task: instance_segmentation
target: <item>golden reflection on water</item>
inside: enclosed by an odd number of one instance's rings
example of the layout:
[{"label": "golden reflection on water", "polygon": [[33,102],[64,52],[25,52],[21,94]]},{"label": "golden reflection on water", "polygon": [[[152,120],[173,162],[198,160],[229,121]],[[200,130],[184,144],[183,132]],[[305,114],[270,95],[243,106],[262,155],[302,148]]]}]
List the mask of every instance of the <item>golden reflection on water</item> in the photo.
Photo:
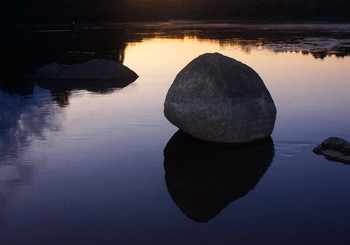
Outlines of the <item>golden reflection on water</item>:
[{"label": "golden reflection on water", "polygon": [[[65,117],[63,125],[67,133],[72,135],[85,134],[104,128],[111,128],[118,131],[128,132],[130,125],[142,125],[145,131],[149,125],[173,127],[163,116],[163,103],[167,92],[177,73],[193,59],[206,52],[219,52],[236,59],[250,66],[262,77],[274,100],[278,111],[274,137],[288,136],[300,133],[305,135],[325,133],[330,134],[329,128],[346,128],[349,121],[348,110],[350,87],[350,73],[348,68],[350,64],[350,57],[342,58],[331,56],[324,59],[316,59],[311,55],[293,52],[275,52],[258,46],[248,52],[238,44],[222,45],[219,41],[199,39],[191,37],[186,39],[162,38],[147,39],[141,42],[133,42],[127,45],[125,52],[125,64],[140,76],[137,80],[125,88],[106,94],[96,94],[84,91],[74,91],[69,99],[69,106],[65,107]],[[90,123],[83,126],[78,121],[87,121]]]},{"label": "golden reflection on water", "polygon": [[335,126],[334,117],[343,122],[344,126],[348,120],[346,104],[350,103],[348,94],[350,94],[350,57],[340,58],[333,56],[328,56],[324,59],[315,59],[313,55],[307,55],[300,52],[275,52],[258,46],[249,52],[239,45],[221,45],[219,41],[192,38],[176,39],[164,39],[157,38],[146,40],[142,42],[127,46],[125,54],[125,64],[139,74],[140,78],[135,83],[135,87],[142,89],[143,95],[138,99],[150,104],[159,104],[159,114],[166,94],[177,73],[193,59],[204,53],[211,52],[218,52],[241,61],[251,67],[262,77],[274,100],[278,111],[276,129],[280,127],[284,133],[287,124],[298,126],[303,125],[308,128],[299,130],[314,130],[317,135],[320,129],[314,126],[319,121],[326,128]]},{"label": "golden reflection on water", "polygon": [[[127,46],[126,51],[125,64],[136,71],[141,77],[145,74],[153,74],[159,76],[163,74],[171,74],[174,76],[186,65],[194,58],[204,53],[211,52],[219,52],[236,59],[250,66],[255,70],[263,77],[265,82],[268,86],[274,82],[288,86],[294,86],[301,83],[306,88],[313,83],[321,84],[328,83],[329,79],[333,77],[332,73],[336,73],[344,78],[348,76],[348,70],[350,59],[349,57],[339,59],[334,56],[330,56],[323,60],[319,59],[315,59],[312,55],[306,55],[299,52],[282,52],[276,53],[260,46],[249,49],[249,52],[243,45],[231,43],[228,45],[224,45],[219,41],[198,39],[191,37],[187,37],[183,39],[164,39],[158,38],[145,40],[139,43],[135,43]],[[344,82],[342,78],[339,82]]]}]

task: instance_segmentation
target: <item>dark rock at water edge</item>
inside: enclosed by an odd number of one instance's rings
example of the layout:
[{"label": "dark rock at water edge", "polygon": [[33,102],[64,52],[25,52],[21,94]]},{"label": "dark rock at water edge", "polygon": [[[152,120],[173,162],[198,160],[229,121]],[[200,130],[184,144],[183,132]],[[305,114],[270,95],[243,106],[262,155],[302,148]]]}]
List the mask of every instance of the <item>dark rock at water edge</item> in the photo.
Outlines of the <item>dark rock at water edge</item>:
[{"label": "dark rock at water edge", "polygon": [[218,53],[208,53],[200,56],[189,63],[176,77],[167,94],[164,105],[164,113],[167,119],[174,125],[196,138],[207,141],[223,143],[244,143],[254,141],[270,136],[273,130],[276,117],[276,109],[270,94],[259,75],[251,68],[244,64],[238,61]]},{"label": "dark rock at water edge", "polygon": [[54,63],[41,67],[33,77],[39,79],[70,80],[117,80],[115,79],[121,80],[125,79],[130,80],[135,80],[139,77],[136,73],[121,63],[106,59],[95,59],[79,64],[75,64],[71,65]]},{"label": "dark rock at water edge", "polygon": [[111,60],[103,59],[95,59],[84,63],[71,65],[54,63],[43,67],[39,69],[35,76],[30,77],[30,81],[37,84],[41,87],[50,90],[53,99],[59,106],[67,106],[69,103],[69,98],[72,90],[85,90],[98,93],[109,93],[127,86],[133,82],[138,78],[138,75],[127,67],[120,63]]},{"label": "dark rock at water edge", "polygon": [[258,141],[246,144],[217,144],[199,140],[179,130],[169,141],[164,150],[164,158],[165,179],[168,190],[173,200],[182,212],[189,218],[197,222],[207,222],[218,214],[229,204],[235,200],[246,195],[253,190],[272,162],[274,155],[274,145],[271,137]]},{"label": "dark rock at water edge", "polygon": [[134,81],[134,79],[119,79],[101,80],[95,79],[97,80],[89,79],[84,80],[80,79],[57,79],[53,81],[52,79],[41,79],[37,81],[38,85],[43,88],[48,89],[53,93],[57,93],[68,92],[74,90],[85,90],[98,93],[103,93],[101,94],[112,92],[117,89],[121,89],[126,87]]},{"label": "dark rock at water edge", "polygon": [[71,65],[61,64],[56,63],[44,66],[38,70],[38,72],[31,79],[39,84],[40,87],[51,90],[54,94],[61,93],[65,93],[72,90],[79,90],[81,89],[101,93],[107,93],[127,86],[138,78],[138,75],[127,67],[120,63],[111,60],[103,59],[95,59],[84,63]]},{"label": "dark rock at water edge", "polygon": [[324,155],[326,159],[333,161],[342,162],[348,164],[350,164],[350,143],[343,139],[336,137],[330,137],[313,149],[313,152],[317,154]]}]

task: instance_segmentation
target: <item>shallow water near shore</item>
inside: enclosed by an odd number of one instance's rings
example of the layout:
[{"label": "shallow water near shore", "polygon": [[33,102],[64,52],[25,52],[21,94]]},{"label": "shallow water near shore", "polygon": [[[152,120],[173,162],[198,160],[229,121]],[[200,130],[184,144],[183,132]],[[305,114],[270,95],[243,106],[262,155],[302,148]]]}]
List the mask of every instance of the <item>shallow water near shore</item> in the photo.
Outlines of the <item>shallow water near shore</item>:
[{"label": "shallow water near shore", "polygon": [[[221,23],[208,24],[196,23],[149,23],[141,25],[82,26],[79,31],[40,29],[5,31],[0,38],[1,50],[8,63],[3,66],[0,76],[0,244],[348,244],[350,240],[348,229],[350,222],[350,165],[328,161],[311,150],[330,135],[350,140],[350,24],[264,25]],[[274,131],[270,139],[250,145],[220,148],[203,144],[184,135],[166,120],[163,114],[163,104],[166,93],[177,73],[194,58],[206,52],[219,52],[249,65],[260,75],[271,94],[277,107],[277,117]],[[138,74],[140,78],[125,87],[64,88],[42,87],[35,81],[23,79],[43,65],[55,62],[71,64],[94,58],[109,58],[120,61]]]}]

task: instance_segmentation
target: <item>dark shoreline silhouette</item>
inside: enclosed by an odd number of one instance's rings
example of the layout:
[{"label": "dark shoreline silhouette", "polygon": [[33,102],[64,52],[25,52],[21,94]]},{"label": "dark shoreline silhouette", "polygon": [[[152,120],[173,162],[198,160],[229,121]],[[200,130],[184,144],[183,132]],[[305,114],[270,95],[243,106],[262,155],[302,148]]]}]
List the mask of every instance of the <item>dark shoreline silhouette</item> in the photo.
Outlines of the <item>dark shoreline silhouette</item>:
[{"label": "dark shoreline silhouette", "polygon": [[350,5],[349,1],[345,0],[335,0],[331,1],[321,0],[281,0],[277,1],[267,0],[262,0],[258,1],[254,0],[222,0],[218,1],[202,0],[180,1],[182,0],[136,0],[132,1],[122,0],[53,0],[49,1],[39,0],[32,1],[20,0],[14,1],[4,0],[2,4],[1,23],[70,23],[70,21],[103,23],[117,21],[163,21],[171,19],[218,20],[319,20],[350,20],[348,12]]},{"label": "dark shoreline silhouette", "polygon": [[63,29],[52,26],[25,28],[17,30],[5,31],[0,31],[0,49],[3,61],[0,70],[0,80],[22,77],[34,74],[39,67],[52,63],[74,64],[93,59],[102,58],[111,59],[123,63],[126,48],[130,43],[141,42],[146,39],[155,38],[169,38],[174,39],[195,38],[201,41],[209,40],[218,42],[221,46],[238,46],[247,51],[260,47],[276,52],[300,52],[304,54],[311,54],[313,57],[323,59],[328,56],[345,57],[350,55],[350,24],[290,24],[286,23],[264,24],[184,22],[163,23],[138,23],[101,25],[91,26],[81,26],[78,32],[73,35],[69,28]]},{"label": "dark shoreline silhouette", "polygon": [[173,200],[182,212],[189,218],[197,222],[207,222],[218,214],[229,204],[239,198],[244,196],[254,189],[257,184],[271,164],[274,156],[274,144],[270,137],[266,139],[249,144],[237,145],[219,145],[198,140],[179,130],[174,135],[169,141],[164,150],[164,158],[165,180],[169,193]]}]

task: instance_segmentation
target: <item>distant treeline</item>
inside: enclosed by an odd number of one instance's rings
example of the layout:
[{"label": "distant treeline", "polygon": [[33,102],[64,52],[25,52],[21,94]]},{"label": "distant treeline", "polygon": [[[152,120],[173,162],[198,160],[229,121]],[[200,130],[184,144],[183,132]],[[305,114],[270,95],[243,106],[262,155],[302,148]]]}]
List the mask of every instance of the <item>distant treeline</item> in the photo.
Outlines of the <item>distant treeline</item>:
[{"label": "distant treeline", "polygon": [[73,20],[84,22],[104,22],[127,21],[156,21],[172,19],[212,19],[251,20],[350,20],[350,13],[349,15],[350,4],[350,0],[236,0],[124,0],[30,0],[6,0],[1,4],[0,11],[0,23],[4,24],[9,23],[66,23]]},{"label": "distant treeline", "polygon": [[0,6],[0,21],[6,23],[68,23],[74,20],[78,20],[91,22],[112,20],[116,20],[120,18],[119,12],[123,7],[121,5],[122,1],[118,0],[29,0],[4,0]]},{"label": "distant treeline", "polygon": [[[346,0],[215,0],[182,0],[182,5],[176,8],[180,10],[178,14],[184,14],[184,17],[188,17],[192,16],[200,18],[208,18],[212,19],[219,18],[229,19],[270,20],[291,20],[344,19],[349,19],[350,1]],[[181,11],[183,8],[184,12]]]}]

